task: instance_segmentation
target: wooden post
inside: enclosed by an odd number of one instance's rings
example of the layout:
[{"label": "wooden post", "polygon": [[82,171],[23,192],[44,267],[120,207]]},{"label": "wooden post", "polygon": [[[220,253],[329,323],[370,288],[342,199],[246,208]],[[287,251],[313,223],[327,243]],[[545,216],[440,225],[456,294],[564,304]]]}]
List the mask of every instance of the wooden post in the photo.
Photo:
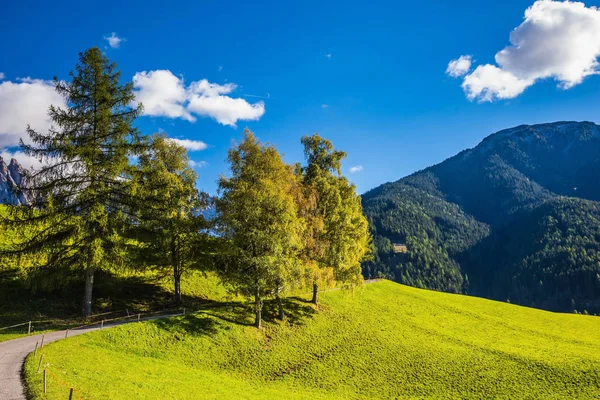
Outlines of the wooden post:
[{"label": "wooden post", "polygon": [[69,399],[70,400],[74,399],[73,398],[73,394],[74,390],[73,388],[70,388]]},{"label": "wooden post", "polygon": [[101,329],[103,329],[104,325],[104,320],[102,320],[101,323]]},{"label": "wooden post", "polygon": [[39,342],[36,341],[36,343],[34,353],[34,358],[36,357],[37,353],[38,346]]},{"label": "wooden post", "polygon": [[128,318],[130,315],[128,309],[126,309],[127,315]]},{"label": "wooden post", "polygon": [[29,321],[28,330],[28,335],[32,334],[31,333],[31,327],[32,323],[33,322]]},{"label": "wooden post", "polygon": [[66,329],[65,334],[65,340],[68,336],[69,329]]},{"label": "wooden post", "polygon": [[138,322],[140,322],[140,313],[138,313]]},{"label": "wooden post", "polygon": [[38,366],[37,372],[39,373],[42,363],[43,357],[43,353],[40,358],[40,360]]},{"label": "wooden post", "polygon": [[44,369],[43,372],[43,379],[44,393],[47,393],[47,376],[46,369]]},{"label": "wooden post", "polygon": [[184,306],[183,311],[183,316],[185,316],[185,312],[186,310]]},{"label": "wooden post", "polygon": [[40,349],[43,348],[44,341],[45,335],[43,335],[41,340]]}]

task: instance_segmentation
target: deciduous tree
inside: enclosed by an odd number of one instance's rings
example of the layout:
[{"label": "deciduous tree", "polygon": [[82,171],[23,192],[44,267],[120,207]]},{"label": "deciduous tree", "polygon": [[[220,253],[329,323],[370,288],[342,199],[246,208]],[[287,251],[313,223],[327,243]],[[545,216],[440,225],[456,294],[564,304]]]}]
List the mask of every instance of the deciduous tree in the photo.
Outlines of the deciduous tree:
[{"label": "deciduous tree", "polygon": [[313,285],[313,303],[317,304],[319,282],[333,277],[337,280],[347,282],[358,282],[362,280],[360,263],[369,253],[371,240],[367,221],[362,212],[360,198],[356,193],[355,188],[341,173],[341,161],[346,157],[346,153],[334,149],[332,143],[316,134],[301,138],[307,163],[303,168],[297,169],[302,179],[304,196],[300,204],[300,211],[306,222],[304,256]]},{"label": "deciduous tree", "polygon": [[231,177],[222,177],[219,182],[221,196],[217,203],[218,218],[222,234],[230,242],[230,252],[224,267],[221,272],[225,280],[231,283],[244,294],[254,297],[255,326],[260,329],[262,318],[262,304],[264,296],[279,293],[285,285],[290,285],[299,267],[298,252],[301,245],[300,235],[302,228],[302,221],[298,216],[294,194],[295,176],[292,167],[283,162],[279,153],[273,146],[261,144],[250,131],[246,131],[242,143],[230,150],[228,158],[231,170]]}]

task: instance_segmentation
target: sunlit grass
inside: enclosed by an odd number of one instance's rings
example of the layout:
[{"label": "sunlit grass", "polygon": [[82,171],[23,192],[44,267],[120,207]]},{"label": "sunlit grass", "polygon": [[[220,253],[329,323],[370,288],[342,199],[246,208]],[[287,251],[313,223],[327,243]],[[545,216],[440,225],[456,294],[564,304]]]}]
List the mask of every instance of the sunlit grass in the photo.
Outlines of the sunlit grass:
[{"label": "sunlit grass", "polygon": [[[385,281],[366,286],[353,292],[335,291],[323,294],[321,308],[317,313],[311,305],[297,299],[287,303],[290,322],[280,323],[273,320],[274,305],[268,303],[266,327],[260,332],[250,326],[251,314],[245,305],[214,302],[205,310],[189,316],[124,326],[73,338],[48,345],[43,351],[46,367],[62,381],[74,386],[84,399],[174,399],[417,398],[504,398],[583,399],[600,398],[600,317],[551,313],[482,299],[415,289]],[[30,358],[26,365],[26,377],[33,399],[41,399],[41,374],[36,373],[37,361]],[[49,381],[48,399],[64,399],[69,389],[55,382],[53,376]]]}]

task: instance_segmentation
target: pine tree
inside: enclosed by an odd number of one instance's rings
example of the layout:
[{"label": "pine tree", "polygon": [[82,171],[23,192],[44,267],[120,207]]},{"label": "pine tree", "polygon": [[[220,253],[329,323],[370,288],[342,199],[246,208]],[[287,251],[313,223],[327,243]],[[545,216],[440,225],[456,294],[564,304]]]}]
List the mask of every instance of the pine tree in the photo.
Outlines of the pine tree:
[{"label": "pine tree", "polygon": [[341,162],[346,156],[345,152],[335,150],[331,142],[315,134],[311,136],[304,136],[301,140],[307,162],[306,166],[296,170],[302,179],[304,196],[300,204],[301,214],[306,221],[304,256],[313,285],[313,303],[317,304],[319,283],[333,278],[339,281],[356,283],[362,280],[360,264],[369,254],[371,240],[367,221],[363,214],[360,197],[355,193],[355,188],[341,173]]},{"label": "pine tree", "polygon": [[[218,218],[222,234],[229,241],[230,251],[221,273],[224,280],[234,285],[243,294],[254,297],[255,326],[260,329],[262,318],[262,305],[264,296],[275,294],[278,299],[284,286],[293,284],[295,279],[299,279],[299,265],[298,252],[301,246],[300,237],[302,222],[298,215],[294,194],[295,176],[292,167],[283,162],[280,155],[273,146],[260,144],[251,132],[246,131],[242,142],[236,147],[230,150],[228,158],[230,165],[232,176],[228,178],[222,177],[219,182],[221,196],[217,203]],[[279,301],[281,315],[283,310]]]},{"label": "pine tree", "polygon": [[[25,179],[20,189],[35,199],[29,207],[16,207],[5,222],[21,230],[23,239],[8,252],[44,254],[44,266],[57,269],[83,271],[85,275],[85,288],[82,308],[84,317],[91,315],[94,278],[96,270],[114,268],[124,264],[125,257],[122,233],[137,203],[129,188],[131,168],[128,158],[143,149],[143,142],[133,123],[142,110],[141,106],[132,107],[134,96],[131,83],[121,84],[116,64],[109,61],[97,47],[79,54],[79,61],[68,82],[54,78],[55,90],[65,98],[66,109],[51,106],[48,112],[54,126],[46,133],[39,133],[28,127],[27,132],[30,139],[27,143],[20,141],[23,152],[40,160],[43,166]],[[32,231],[37,232],[33,236],[23,234]]]},{"label": "pine tree", "polygon": [[172,271],[174,287],[174,302],[179,305],[182,301],[181,286],[181,276],[190,269],[205,269],[211,264],[212,256],[217,250],[218,239],[208,234],[209,224],[201,212],[209,206],[209,196],[205,193],[200,193],[195,186],[197,175],[189,165],[187,150],[163,135],[154,135],[151,139],[151,145],[139,158],[139,175],[136,182],[139,195],[144,199],[143,205],[140,209],[140,223],[133,226],[131,231],[135,240],[132,244],[131,251],[137,260],[157,268],[168,268]]}]

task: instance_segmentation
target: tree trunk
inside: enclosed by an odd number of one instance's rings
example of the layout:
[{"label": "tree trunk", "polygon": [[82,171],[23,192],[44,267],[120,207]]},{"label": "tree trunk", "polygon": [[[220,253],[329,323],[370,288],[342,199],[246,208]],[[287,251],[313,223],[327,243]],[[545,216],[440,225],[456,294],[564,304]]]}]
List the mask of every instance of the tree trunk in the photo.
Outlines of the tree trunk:
[{"label": "tree trunk", "polygon": [[176,269],[174,276],[174,300],[176,305],[180,305],[182,303],[181,284],[181,274]]},{"label": "tree trunk", "polygon": [[83,301],[83,317],[89,317],[92,313],[92,295],[94,279],[95,267],[91,266],[86,269],[86,276],[84,296]]},{"label": "tree trunk", "polygon": [[179,260],[177,255],[177,251],[175,239],[173,238],[171,242],[171,260],[173,268],[174,286],[174,302],[176,305],[180,305],[182,300],[181,291],[181,272],[179,266]]},{"label": "tree trunk", "polygon": [[256,288],[255,297],[255,311],[256,315],[255,320],[255,327],[259,329],[261,328],[262,318],[261,314],[262,308],[262,301],[260,297],[260,292],[258,287]]},{"label": "tree trunk", "polygon": [[276,297],[278,305],[278,317],[280,320],[284,320],[285,316],[282,300],[278,292],[276,296]]},{"label": "tree trunk", "polygon": [[315,281],[313,284],[313,296],[311,302],[315,304],[317,304],[318,300],[318,285]]}]

